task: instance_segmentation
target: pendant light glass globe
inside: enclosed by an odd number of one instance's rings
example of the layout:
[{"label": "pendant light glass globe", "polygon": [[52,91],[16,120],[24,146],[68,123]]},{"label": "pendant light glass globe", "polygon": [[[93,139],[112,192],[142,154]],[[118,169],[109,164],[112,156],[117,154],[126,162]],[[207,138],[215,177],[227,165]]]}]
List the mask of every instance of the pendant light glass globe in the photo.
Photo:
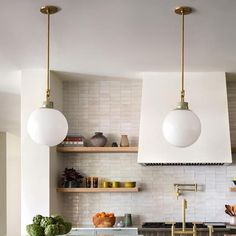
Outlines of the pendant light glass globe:
[{"label": "pendant light glass globe", "polygon": [[167,114],[167,115],[163,123],[162,130],[163,128],[163,134],[166,140],[171,144],[177,147],[186,147],[191,145],[199,138],[201,131],[201,124],[199,119],[193,111],[187,110],[176,109],[171,111]]},{"label": "pendant light glass globe", "polygon": [[67,134],[68,130],[68,124],[66,119],[63,114],[59,111],[55,109],[49,108],[39,108],[34,111],[31,114],[28,120],[27,129],[28,132],[33,141],[39,144],[50,146],[54,146],[62,142]]}]

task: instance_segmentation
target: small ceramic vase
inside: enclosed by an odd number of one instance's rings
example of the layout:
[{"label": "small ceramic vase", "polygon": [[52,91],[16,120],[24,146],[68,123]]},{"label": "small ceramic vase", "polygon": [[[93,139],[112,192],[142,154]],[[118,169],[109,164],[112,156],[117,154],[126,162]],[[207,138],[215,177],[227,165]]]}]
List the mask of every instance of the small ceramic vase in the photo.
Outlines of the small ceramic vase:
[{"label": "small ceramic vase", "polygon": [[126,228],[127,227],[132,226],[132,219],[131,214],[125,214],[124,219],[124,223]]},{"label": "small ceramic vase", "polygon": [[97,147],[104,147],[106,145],[107,139],[103,134],[102,132],[95,132],[95,134],[90,140],[90,141],[92,145],[92,146]]},{"label": "small ceramic vase", "polygon": [[79,183],[77,181],[73,180],[74,181],[66,181],[64,185],[65,188],[75,188],[79,187]]},{"label": "small ceramic vase", "polygon": [[121,139],[120,144],[121,147],[129,147],[129,143],[128,136],[126,135],[121,135]]}]

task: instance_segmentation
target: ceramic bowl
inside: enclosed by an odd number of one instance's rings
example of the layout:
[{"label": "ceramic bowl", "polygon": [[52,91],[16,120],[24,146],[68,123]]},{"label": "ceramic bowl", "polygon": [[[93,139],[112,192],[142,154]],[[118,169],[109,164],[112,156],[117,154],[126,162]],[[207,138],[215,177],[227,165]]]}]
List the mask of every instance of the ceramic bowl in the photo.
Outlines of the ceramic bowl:
[{"label": "ceramic bowl", "polygon": [[124,187],[127,188],[132,188],[136,187],[136,182],[130,182],[126,181],[128,182],[124,182]]},{"label": "ceramic bowl", "polygon": [[94,223],[95,227],[100,228],[106,228],[113,227],[114,223],[115,224],[116,219],[113,215],[113,217],[98,217],[94,216],[93,219],[93,225]]}]

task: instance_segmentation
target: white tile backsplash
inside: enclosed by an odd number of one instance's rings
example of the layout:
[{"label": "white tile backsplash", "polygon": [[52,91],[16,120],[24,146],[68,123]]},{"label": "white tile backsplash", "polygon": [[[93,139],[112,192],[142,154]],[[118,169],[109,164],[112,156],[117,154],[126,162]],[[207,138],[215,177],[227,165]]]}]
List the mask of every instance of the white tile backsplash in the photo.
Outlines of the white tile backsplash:
[{"label": "white tile backsplash", "polygon": [[[199,186],[199,192],[195,193],[191,192],[184,193],[185,197],[188,201],[187,220],[192,221],[228,221],[228,217],[224,214],[224,204],[236,204],[236,193],[229,192],[229,188],[233,185],[231,180],[236,174],[236,165],[224,166],[168,166],[146,167],[137,164],[137,154],[107,154],[64,154],[64,163],[65,167],[73,167],[77,169],[87,176],[97,176],[104,179],[111,180],[124,181],[129,180],[134,181],[138,181],[143,190],[138,193],[112,193],[80,194],[76,193],[70,194],[64,194],[64,215],[75,224],[91,224],[92,215],[99,211],[115,212],[116,215],[123,215],[126,213],[132,213],[135,224],[139,224],[144,221],[181,221],[181,197],[176,201],[173,183],[197,183]],[[115,141],[119,143],[121,134],[128,134],[131,145],[137,145],[138,140],[142,82],[138,80],[110,81],[83,81],[73,82],[67,81],[63,83],[64,99],[64,112],[68,120],[69,126],[69,133],[80,134],[88,138],[92,136],[94,132],[101,131],[109,138],[108,145]],[[228,82],[231,135],[232,144],[236,144],[236,82]]]}]

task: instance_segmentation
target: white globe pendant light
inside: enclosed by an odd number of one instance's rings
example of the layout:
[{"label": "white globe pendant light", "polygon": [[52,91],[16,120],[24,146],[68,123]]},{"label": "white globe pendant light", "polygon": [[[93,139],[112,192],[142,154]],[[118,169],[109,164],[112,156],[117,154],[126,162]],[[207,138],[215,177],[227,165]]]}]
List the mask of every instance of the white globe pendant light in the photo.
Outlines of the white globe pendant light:
[{"label": "white globe pendant light", "polygon": [[189,109],[188,104],[184,99],[185,98],[184,81],[184,15],[192,13],[192,9],[189,7],[177,7],[174,12],[182,16],[182,29],[181,36],[182,42],[181,55],[181,97],[180,101],[177,105],[176,109],[173,110],[168,113],[164,120],[162,130],[163,128],[163,134],[166,140],[171,144],[177,147],[187,147],[191,145],[197,141],[200,135],[201,131],[201,124],[199,119],[197,115]]},{"label": "white globe pendant light", "polygon": [[49,68],[50,36],[50,15],[55,13],[59,11],[59,8],[54,6],[46,6],[39,9],[43,14],[47,14],[48,20],[48,25],[47,58],[47,82],[46,95],[46,99],[43,103],[43,107],[39,108],[32,112],[28,120],[27,126],[27,130],[29,134],[33,141],[39,144],[50,146],[54,146],[62,142],[66,136],[68,131],[68,124],[66,119],[64,115],[59,111],[53,108],[53,103],[50,99],[50,72]]}]

